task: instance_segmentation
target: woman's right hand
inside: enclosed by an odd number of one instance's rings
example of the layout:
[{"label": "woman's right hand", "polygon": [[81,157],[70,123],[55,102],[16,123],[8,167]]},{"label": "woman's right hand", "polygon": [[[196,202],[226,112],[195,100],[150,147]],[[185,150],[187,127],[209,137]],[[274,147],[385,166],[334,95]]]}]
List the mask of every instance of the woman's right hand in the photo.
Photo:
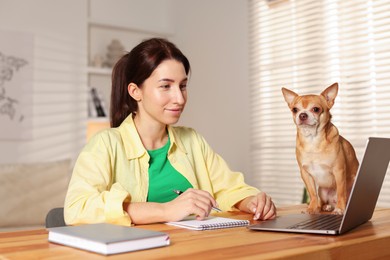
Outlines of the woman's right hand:
[{"label": "woman's right hand", "polygon": [[165,203],[147,202],[127,202],[123,203],[123,209],[128,213],[133,224],[147,224],[160,222],[179,221],[188,216],[194,214],[197,220],[202,220],[208,216],[213,206],[218,207],[214,198],[206,191],[194,189],[190,188],[173,200]]},{"label": "woman's right hand", "polygon": [[167,221],[178,221],[192,214],[195,214],[197,220],[201,220],[209,216],[212,207],[218,207],[217,203],[210,193],[206,191],[189,188],[175,199],[171,201],[164,204],[164,211]]}]

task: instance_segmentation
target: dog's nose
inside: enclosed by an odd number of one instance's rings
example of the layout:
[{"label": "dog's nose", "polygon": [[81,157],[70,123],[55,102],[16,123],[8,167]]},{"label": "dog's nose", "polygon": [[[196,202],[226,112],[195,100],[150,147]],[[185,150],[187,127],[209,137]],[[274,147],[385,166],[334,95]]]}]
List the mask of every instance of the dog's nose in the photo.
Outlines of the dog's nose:
[{"label": "dog's nose", "polygon": [[299,118],[301,121],[305,121],[308,117],[309,116],[305,113],[301,113],[299,116]]}]

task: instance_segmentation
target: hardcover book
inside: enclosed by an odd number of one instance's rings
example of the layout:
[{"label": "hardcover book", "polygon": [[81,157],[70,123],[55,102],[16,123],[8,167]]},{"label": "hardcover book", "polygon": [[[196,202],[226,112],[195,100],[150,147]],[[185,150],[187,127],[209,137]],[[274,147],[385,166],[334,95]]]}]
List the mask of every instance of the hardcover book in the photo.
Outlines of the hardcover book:
[{"label": "hardcover book", "polygon": [[165,246],[170,245],[170,239],[168,234],[162,232],[143,229],[139,228],[122,226],[104,223],[97,224],[91,224],[75,226],[68,226],[49,228],[49,233],[48,240],[52,242],[81,249],[107,255],[133,251]]}]

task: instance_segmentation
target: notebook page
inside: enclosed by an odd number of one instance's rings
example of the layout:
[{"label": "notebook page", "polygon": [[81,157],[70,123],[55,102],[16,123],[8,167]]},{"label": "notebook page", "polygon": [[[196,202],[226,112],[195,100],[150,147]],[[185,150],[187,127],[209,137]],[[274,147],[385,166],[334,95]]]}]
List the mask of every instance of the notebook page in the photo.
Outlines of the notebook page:
[{"label": "notebook page", "polygon": [[167,222],[164,224],[185,228],[195,230],[208,230],[213,229],[230,228],[244,226],[248,226],[250,222],[248,221],[250,220],[242,220],[220,217],[209,217],[203,220],[196,220],[194,216],[190,216],[180,221],[172,222]]}]

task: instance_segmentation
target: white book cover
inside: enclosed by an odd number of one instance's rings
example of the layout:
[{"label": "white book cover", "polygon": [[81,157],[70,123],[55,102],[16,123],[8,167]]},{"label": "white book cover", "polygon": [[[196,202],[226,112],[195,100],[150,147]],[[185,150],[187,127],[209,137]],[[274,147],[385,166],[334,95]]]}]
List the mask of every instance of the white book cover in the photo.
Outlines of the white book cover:
[{"label": "white book cover", "polygon": [[75,226],[69,226],[49,228],[49,232],[48,241],[90,251],[106,255],[121,253],[157,247],[166,246],[170,244],[170,239],[168,234],[162,232],[143,229],[139,228],[122,226],[104,223],[97,224],[91,224]]}]

